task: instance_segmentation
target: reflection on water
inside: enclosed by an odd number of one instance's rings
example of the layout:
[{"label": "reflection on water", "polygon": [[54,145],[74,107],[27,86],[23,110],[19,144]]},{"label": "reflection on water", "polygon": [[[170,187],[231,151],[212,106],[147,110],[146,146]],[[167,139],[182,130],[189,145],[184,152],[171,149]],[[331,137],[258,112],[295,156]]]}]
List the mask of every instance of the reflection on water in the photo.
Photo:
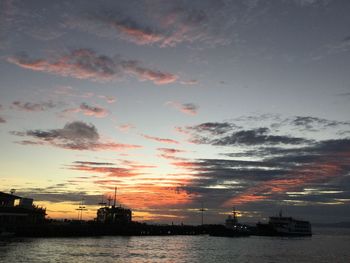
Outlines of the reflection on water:
[{"label": "reflection on water", "polygon": [[339,230],[317,231],[315,236],[306,238],[251,237],[245,238],[229,238],[202,236],[145,237],[112,237],[90,238],[53,238],[0,240],[0,262],[82,262],[86,263],[91,262],[196,262],[315,262],[350,262],[350,251],[348,247],[350,243],[350,230]]}]

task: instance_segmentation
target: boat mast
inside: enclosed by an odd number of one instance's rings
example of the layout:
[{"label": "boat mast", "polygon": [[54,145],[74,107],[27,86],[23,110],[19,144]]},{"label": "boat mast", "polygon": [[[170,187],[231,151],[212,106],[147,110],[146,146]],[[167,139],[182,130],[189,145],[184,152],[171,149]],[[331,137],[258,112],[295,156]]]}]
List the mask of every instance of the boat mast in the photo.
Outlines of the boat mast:
[{"label": "boat mast", "polygon": [[236,212],[235,207],[233,207],[233,220],[235,224],[238,222],[237,217],[237,210]]},{"label": "boat mast", "polygon": [[114,190],[114,202],[113,207],[117,206],[116,205],[116,197],[117,191],[117,187],[115,187]]},{"label": "boat mast", "polygon": [[201,224],[203,227],[204,221],[204,211],[206,211],[206,209],[204,209],[203,205],[203,201],[201,204],[201,209],[198,210],[201,212]]}]

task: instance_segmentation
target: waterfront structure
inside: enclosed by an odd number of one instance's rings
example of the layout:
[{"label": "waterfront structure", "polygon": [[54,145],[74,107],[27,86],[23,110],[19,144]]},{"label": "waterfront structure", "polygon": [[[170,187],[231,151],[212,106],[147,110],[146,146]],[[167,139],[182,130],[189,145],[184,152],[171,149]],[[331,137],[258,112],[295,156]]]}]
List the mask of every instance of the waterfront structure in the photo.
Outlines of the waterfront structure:
[{"label": "waterfront structure", "polygon": [[15,196],[13,191],[9,194],[0,191],[0,226],[26,225],[29,224],[39,224],[44,222],[46,214],[46,209],[38,207],[33,204],[33,199],[21,197],[16,195]]}]

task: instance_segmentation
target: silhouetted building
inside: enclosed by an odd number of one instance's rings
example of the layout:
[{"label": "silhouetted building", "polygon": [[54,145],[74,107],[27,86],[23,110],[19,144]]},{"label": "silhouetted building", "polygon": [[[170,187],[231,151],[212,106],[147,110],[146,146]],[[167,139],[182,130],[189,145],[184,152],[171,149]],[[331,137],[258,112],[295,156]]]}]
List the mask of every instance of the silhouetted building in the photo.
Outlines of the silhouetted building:
[{"label": "silhouetted building", "polygon": [[8,194],[0,191],[0,226],[11,225],[39,224],[45,222],[46,210],[38,207],[33,204],[33,199],[20,197],[12,194]]}]

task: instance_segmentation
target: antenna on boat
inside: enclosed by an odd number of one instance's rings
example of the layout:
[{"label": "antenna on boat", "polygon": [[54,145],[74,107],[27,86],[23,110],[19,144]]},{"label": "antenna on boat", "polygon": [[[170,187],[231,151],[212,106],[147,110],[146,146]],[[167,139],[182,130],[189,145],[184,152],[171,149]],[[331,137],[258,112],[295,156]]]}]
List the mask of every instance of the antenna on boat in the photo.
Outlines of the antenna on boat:
[{"label": "antenna on boat", "polygon": [[80,204],[78,208],[75,210],[78,210],[78,220],[81,221],[82,221],[83,217],[83,211],[86,211],[87,210],[85,206],[84,205],[84,199],[82,199]]},{"label": "antenna on boat", "polygon": [[198,210],[201,212],[201,223],[202,227],[204,223],[204,211],[206,211],[206,209],[204,209],[203,204],[203,202],[201,202],[201,209]]},{"label": "antenna on boat", "polygon": [[232,211],[233,215],[233,220],[236,225],[237,222],[237,212],[234,206],[233,208],[233,213]]},{"label": "antenna on boat", "polygon": [[115,187],[114,190],[114,203],[113,205],[115,208],[116,204],[116,197],[117,191],[117,187]]},{"label": "antenna on boat", "polygon": [[102,194],[102,198],[100,203],[98,203],[101,207],[104,206],[106,206],[106,202],[104,202],[104,197]]},{"label": "antenna on boat", "polygon": [[108,199],[108,206],[110,206],[112,200],[111,196],[108,196],[107,201]]}]

